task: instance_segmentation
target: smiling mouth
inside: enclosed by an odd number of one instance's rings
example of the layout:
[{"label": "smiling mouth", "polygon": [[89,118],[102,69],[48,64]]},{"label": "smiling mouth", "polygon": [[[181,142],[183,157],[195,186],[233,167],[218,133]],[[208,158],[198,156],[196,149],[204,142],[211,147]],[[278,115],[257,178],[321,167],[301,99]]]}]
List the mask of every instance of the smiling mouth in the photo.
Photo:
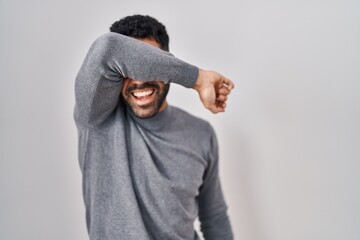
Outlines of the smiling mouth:
[{"label": "smiling mouth", "polygon": [[155,91],[155,89],[142,89],[144,90],[140,90],[132,91],[131,94],[132,96],[139,100],[145,99],[153,95]]}]

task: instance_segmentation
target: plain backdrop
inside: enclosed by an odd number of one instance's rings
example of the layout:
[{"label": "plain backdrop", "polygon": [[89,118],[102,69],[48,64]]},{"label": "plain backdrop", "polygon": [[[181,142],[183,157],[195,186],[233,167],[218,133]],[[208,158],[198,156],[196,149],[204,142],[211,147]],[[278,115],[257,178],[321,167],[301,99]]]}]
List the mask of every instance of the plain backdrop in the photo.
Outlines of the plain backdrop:
[{"label": "plain backdrop", "polygon": [[360,240],[360,13],[360,2],[356,0],[302,0],[174,1],[116,0],[93,1],[35,0],[31,1],[0,0],[0,221],[0,240],[86,240],[87,236],[81,186],[81,175],[77,157],[77,132],[73,121],[74,91],[74,79],[90,45],[95,38],[108,31],[110,24],[125,16],[137,13],[152,15],[166,25],[171,39],[170,50],[176,56],[201,68],[219,71],[233,80],[237,86],[229,98],[227,113],[214,115],[204,110],[195,91],[172,84],[168,102],[211,122],[217,133],[220,146],[220,175],[236,240]]}]

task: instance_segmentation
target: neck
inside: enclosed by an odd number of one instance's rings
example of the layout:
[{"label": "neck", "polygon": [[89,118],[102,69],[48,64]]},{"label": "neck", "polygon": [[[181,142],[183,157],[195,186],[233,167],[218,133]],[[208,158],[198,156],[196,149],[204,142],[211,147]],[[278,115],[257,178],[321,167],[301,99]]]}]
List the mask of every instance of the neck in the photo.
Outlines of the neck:
[{"label": "neck", "polygon": [[159,110],[159,112],[161,112],[165,110],[167,106],[167,102],[166,99],[165,99],[162,104]]}]

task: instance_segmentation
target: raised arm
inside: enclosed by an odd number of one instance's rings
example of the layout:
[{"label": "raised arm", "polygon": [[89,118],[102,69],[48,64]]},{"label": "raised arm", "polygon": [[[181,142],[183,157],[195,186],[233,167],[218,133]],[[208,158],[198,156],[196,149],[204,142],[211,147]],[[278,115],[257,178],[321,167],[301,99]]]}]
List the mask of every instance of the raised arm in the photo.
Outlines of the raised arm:
[{"label": "raised arm", "polygon": [[75,107],[74,118],[77,123],[90,126],[99,124],[112,114],[118,103],[122,85],[122,80],[126,78],[135,79],[139,81],[162,81],[166,83],[171,82],[176,83],[188,88],[193,88],[198,91],[201,100],[206,108],[215,113],[225,111],[227,98],[234,86],[230,80],[218,73],[212,71],[198,70],[198,68],[183,61],[166,52],[142,42],[116,33],[106,33],[98,38],[91,46],[85,59],[77,75],[75,82]]},{"label": "raised arm", "polygon": [[160,80],[166,83],[173,82],[189,88],[193,86],[198,77],[198,69],[195,67],[176,58],[169,53],[134,39],[115,33],[108,33],[99,37],[92,45],[79,71],[75,81],[75,110],[74,114],[75,120],[78,124],[90,125],[97,125],[104,121],[114,110],[118,104],[123,78],[130,78],[142,81],[151,81]]}]

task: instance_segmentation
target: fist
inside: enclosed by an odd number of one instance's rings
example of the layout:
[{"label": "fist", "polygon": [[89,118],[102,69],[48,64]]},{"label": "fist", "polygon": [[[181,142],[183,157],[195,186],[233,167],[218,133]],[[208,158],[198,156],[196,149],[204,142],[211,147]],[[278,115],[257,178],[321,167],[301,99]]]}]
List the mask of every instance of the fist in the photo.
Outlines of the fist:
[{"label": "fist", "polygon": [[199,69],[199,74],[193,88],[197,91],[202,102],[205,108],[209,110],[214,113],[224,112],[226,107],[226,102],[231,91],[234,87],[233,82],[229,79],[216,72],[212,71],[208,71]]}]

